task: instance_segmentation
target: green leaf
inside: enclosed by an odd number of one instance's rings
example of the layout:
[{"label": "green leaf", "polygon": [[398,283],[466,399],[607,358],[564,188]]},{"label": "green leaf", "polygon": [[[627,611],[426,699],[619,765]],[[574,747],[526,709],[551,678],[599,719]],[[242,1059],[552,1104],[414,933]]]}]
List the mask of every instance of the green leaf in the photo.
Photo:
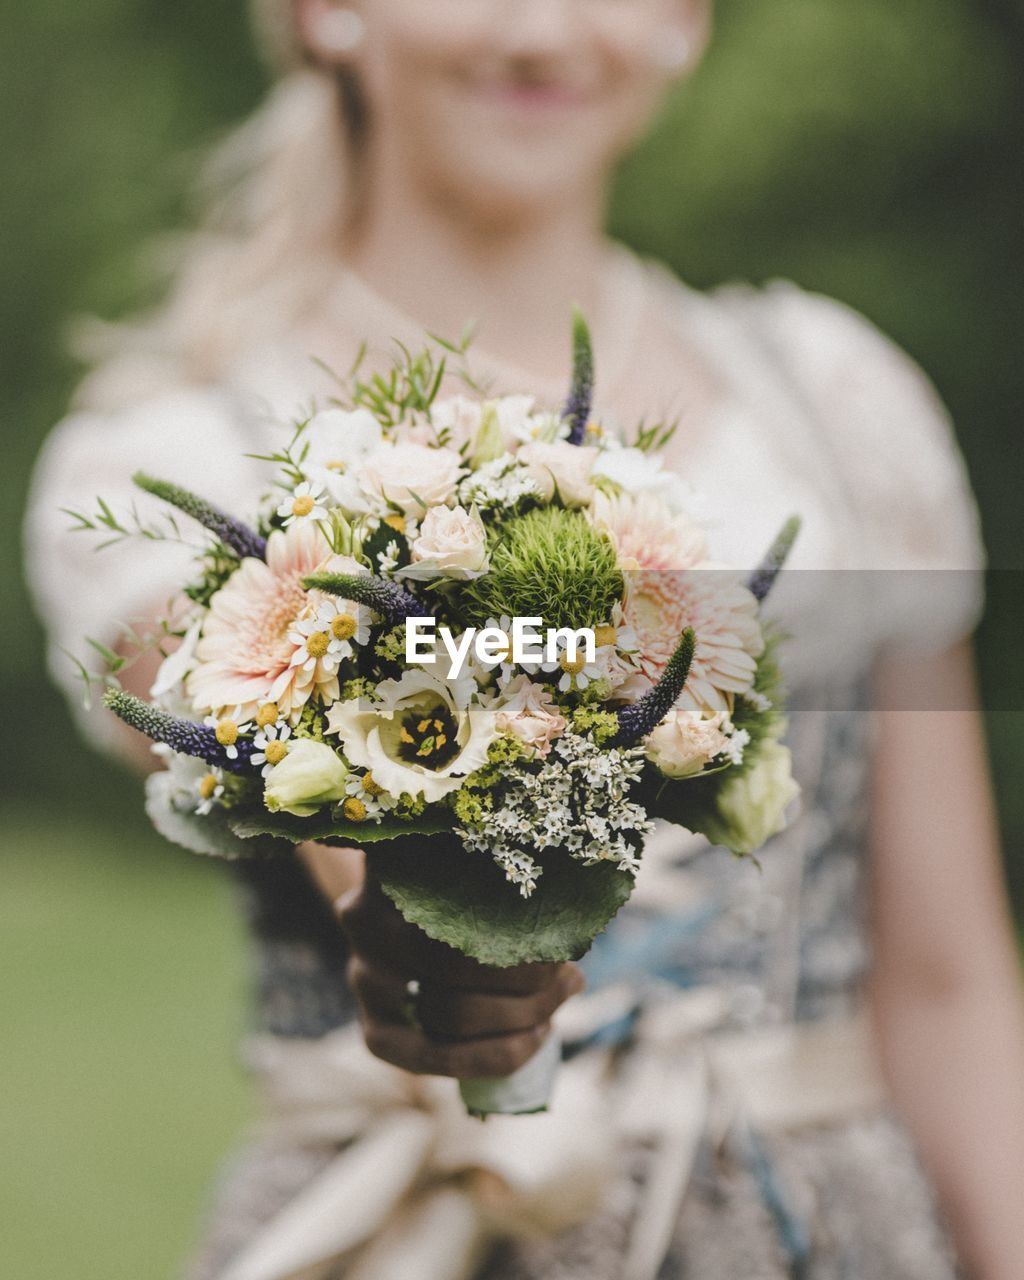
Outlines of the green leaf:
[{"label": "green leaf", "polygon": [[410,837],[436,836],[451,831],[454,817],[445,811],[432,813],[428,811],[416,818],[404,819],[385,817],[378,823],[369,821],[358,823],[332,817],[328,814],[301,818],[283,813],[253,813],[232,815],[230,826],[235,835],[245,840],[266,836],[276,837],[296,844],[308,841],[354,847]]},{"label": "green leaf", "polygon": [[525,899],[487,855],[467,852],[456,838],[426,841],[405,838],[367,851],[370,868],[405,919],[432,937],[485,964],[504,967],[533,962],[561,962],[580,958],[628,899],[635,883],[632,877],[609,862],[588,867],[561,851],[538,857],[543,873],[532,896]]},{"label": "green leaf", "polygon": [[230,811],[214,808],[206,816],[177,808],[172,801],[172,779],[169,773],[161,771],[147,778],[145,809],[156,830],[167,840],[197,854],[229,859],[273,857],[291,853],[292,843],[262,835],[254,839],[243,839],[232,829]]}]

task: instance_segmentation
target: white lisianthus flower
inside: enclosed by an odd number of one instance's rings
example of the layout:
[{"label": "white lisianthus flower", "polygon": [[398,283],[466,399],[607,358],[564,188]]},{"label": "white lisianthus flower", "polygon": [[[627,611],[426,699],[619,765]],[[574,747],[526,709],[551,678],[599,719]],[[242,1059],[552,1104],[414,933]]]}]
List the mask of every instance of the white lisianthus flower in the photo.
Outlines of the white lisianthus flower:
[{"label": "white lisianthus flower", "polygon": [[458,453],[448,448],[434,448],[414,443],[382,444],[367,455],[359,469],[358,478],[364,492],[382,507],[398,507],[405,516],[421,514],[425,508],[446,504],[454,495],[463,465]]},{"label": "white lisianthus flower", "polygon": [[310,816],[326,805],[338,802],[345,798],[349,771],[342,759],[330,746],[312,739],[304,738],[290,741],[286,755],[272,770],[267,780],[264,791],[264,803],[271,812],[284,812],[300,817]]},{"label": "white lisianthus flower", "polygon": [[548,755],[552,742],[565,732],[568,722],[545,688],[523,674],[512,679],[504,689],[502,699],[497,708],[497,727],[499,731],[512,734],[533,751],[536,756],[543,758]]},{"label": "white lisianthus flower", "polygon": [[487,571],[489,561],[484,524],[475,506],[467,512],[461,505],[454,508],[441,506],[429,508],[421,523],[418,536],[411,546],[412,563],[402,571],[407,577],[422,580],[440,576],[462,580],[478,577]]},{"label": "white lisianthus flower", "polygon": [[721,712],[711,716],[704,716],[693,710],[676,706],[648,738],[646,744],[647,758],[666,776],[679,779],[691,777],[701,772],[716,757],[728,749],[731,742],[723,730],[727,715]]},{"label": "white lisianthus flower", "polygon": [[749,769],[734,776],[726,775],[717,798],[717,807],[722,826],[715,824],[707,833],[714,842],[723,844],[738,853],[753,853],[786,825],[784,817],[787,806],[801,791],[792,774],[791,753],[775,736],[760,743],[755,761]]},{"label": "white lisianthus flower", "polygon": [[464,777],[486,763],[488,749],[497,733],[495,712],[474,701],[475,681],[465,673],[456,680],[442,680],[424,670],[411,668],[398,680],[386,680],[379,685],[374,700],[360,698],[334,704],[328,715],[328,732],[339,735],[344,752],[351,765],[369,770],[377,784],[394,797],[407,793],[433,803],[460,786]]},{"label": "white lisianthus flower", "polygon": [[593,447],[573,445],[561,439],[549,443],[536,440],[523,445],[517,455],[517,460],[526,466],[537,485],[543,500],[551,502],[556,490],[567,507],[586,507],[595,495],[591,475],[599,451]]},{"label": "white lisianthus flower", "polygon": [[365,513],[370,506],[356,479],[356,473],[365,456],[382,444],[383,434],[381,425],[369,410],[361,408],[353,411],[333,409],[316,414],[307,425],[301,441],[307,451],[302,466],[309,478],[327,490],[333,502],[351,513]]},{"label": "white lisianthus flower", "polygon": [[630,446],[602,448],[593,469],[593,478],[600,488],[601,479],[609,480],[623,492],[632,495],[648,494],[656,495],[674,515],[690,513],[699,502],[698,496],[690,484],[680,476],[667,468],[661,456]]}]

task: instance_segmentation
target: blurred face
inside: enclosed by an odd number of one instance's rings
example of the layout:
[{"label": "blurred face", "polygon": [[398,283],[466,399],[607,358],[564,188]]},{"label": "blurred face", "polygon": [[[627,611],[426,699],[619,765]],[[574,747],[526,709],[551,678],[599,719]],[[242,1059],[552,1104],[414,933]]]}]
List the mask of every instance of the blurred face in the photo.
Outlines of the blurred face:
[{"label": "blurred face", "polygon": [[379,162],[403,165],[404,172],[446,197],[496,209],[524,211],[604,181],[616,161],[644,132],[670,84],[697,61],[706,33],[706,0],[362,0],[363,39],[346,55],[318,40],[318,14],[330,12],[325,0],[298,0],[300,26],[307,45],[321,62],[343,62],[356,70],[368,102]]}]

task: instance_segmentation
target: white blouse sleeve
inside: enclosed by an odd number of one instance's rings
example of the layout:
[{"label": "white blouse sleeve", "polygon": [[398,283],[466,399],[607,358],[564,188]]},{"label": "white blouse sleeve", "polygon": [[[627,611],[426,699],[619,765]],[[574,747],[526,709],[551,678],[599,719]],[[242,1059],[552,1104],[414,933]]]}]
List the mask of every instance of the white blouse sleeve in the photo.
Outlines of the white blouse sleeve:
[{"label": "white blouse sleeve", "polygon": [[[242,456],[255,447],[229,394],[211,389],[181,388],[112,412],[74,412],[59,423],[47,438],[34,471],[25,526],[26,575],[39,614],[47,629],[49,666],[54,679],[65,690],[85,732],[102,745],[111,741],[105,715],[82,715],[83,687],[69,653],[85,660],[90,653],[87,637],[109,644],[116,640],[122,624],[151,620],[189,579],[194,550],[173,541],[128,540],[97,550],[104,537],[89,531],[75,531],[68,510],[94,513],[99,495],[119,517],[136,510],[147,521],[167,508],[132,485],[131,474],[141,470],[192,489],[234,514],[244,518],[260,489],[256,464]],[[199,530],[186,518],[180,520],[181,533],[186,539]]]},{"label": "white blouse sleeve", "polygon": [[911,358],[863,317],[840,302],[802,290],[788,281],[777,281],[761,292],[766,335],[787,364],[789,376],[823,435],[854,507],[863,542],[856,559],[870,575],[878,644],[922,654],[938,652],[973,632],[983,610],[985,556],[978,509],[950,418],[933,385]]}]

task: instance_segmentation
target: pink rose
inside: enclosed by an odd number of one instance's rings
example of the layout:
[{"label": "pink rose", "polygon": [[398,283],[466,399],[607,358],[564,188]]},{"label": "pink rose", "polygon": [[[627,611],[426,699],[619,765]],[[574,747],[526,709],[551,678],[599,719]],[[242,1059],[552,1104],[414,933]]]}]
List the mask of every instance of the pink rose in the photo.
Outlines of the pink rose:
[{"label": "pink rose", "polygon": [[673,778],[687,778],[700,773],[710,761],[729,745],[729,740],[722,730],[725,713],[703,718],[699,713],[676,706],[666,719],[652,732],[647,741],[647,756],[663,774]]},{"label": "pink rose", "polygon": [[497,711],[496,724],[499,732],[511,733],[542,758],[547,755],[553,741],[564,733],[567,727],[567,721],[555,703],[551,701],[547,691],[523,674],[514,678],[505,688],[502,702]]},{"label": "pink rose", "polygon": [[556,488],[565,506],[582,507],[589,505],[595,491],[590,478],[598,452],[594,447],[577,446],[564,441],[545,442],[532,441],[519,448],[516,459],[527,467],[546,501],[552,501]]}]

